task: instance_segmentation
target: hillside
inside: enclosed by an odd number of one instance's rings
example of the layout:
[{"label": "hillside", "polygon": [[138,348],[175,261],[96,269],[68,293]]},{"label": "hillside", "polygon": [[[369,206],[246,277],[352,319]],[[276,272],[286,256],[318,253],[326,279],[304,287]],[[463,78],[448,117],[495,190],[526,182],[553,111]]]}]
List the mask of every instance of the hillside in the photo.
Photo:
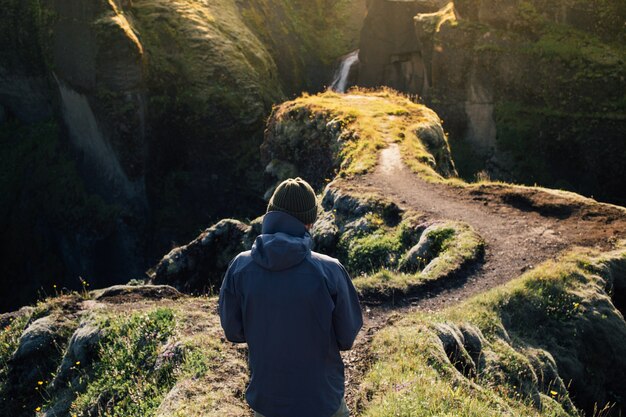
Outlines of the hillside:
[{"label": "hillside", "polygon": [[[202,228],[223,217],[254,218],[265,206],[263,197],[279,172],[292,170],[288,164],[271,166],[268,175],[259,175],[271,156],[264,150],[260,153],[267,117],[273,117],[273,106],[303,94],[320,92],[342,73],[340,86],[389,87],[418,98],[446,122],[441,125],[449,136],[454,166],[440,167],[472,182],[476,177],[570,190],[607,202],[624,205],[625,105],[625,8],[622,0],[512,0],[504,4],[483,0],[339,0],[249,0],[79,0],[4,0],[0,28],[0,188],[7,191],[0,200],[1,257],[6,272],[0,279],[0,311],[7,311],[34,300],[54,283],[79,290],[81,276],[99,287],[125,282],[129,277],[144,279],[144,271],[165,252],[193,238]],[[360,167],[348,162],[344,173],[358,172],[375,164],[372,152]],[[395,134],[383,125],[378,132],[364,130],[366,136]],[[358,145],[377,148],[382,140],[369,138]],[[415,147],[414,157],[439,158]],[[17,279],[25,283],[16,291],[4,290]],[[362,107],[358,100],[347,107]]]},{"label": "hillside", "polygon": [[[354,90],[345,95],[330,93],[303,96],[273,109],[262,148],[267,170],[276,179],[306,173],[318,186],[324,210],[312,232],[316,248],[339,257],[348,268],[361,297],[367,322],[354,350],[346,354],[348,400],[356,415],[578,416],[597,407],[617,416],[623,409],[623,339],[626,333],[623,290],[626,286],[626,209],[561,191],[488,182],[468,184],[458,178],[438,115],[428,108],[390,90]],[[226,219],[205,230],[197,239],[168,253],[150,272],[153,285],[142,284],[92,291],[58,295],[0,317],[0,414],[7,415],[150,416],[250,415],[242,399],[246,381],[245,350],[224,342],[215,312],[216,296],[188,295],[217,288],[229,259],[258,233],[259,219],[250,222]],[[303,138],[302,155],[292,150],[294,138]]]},{"label": "hillside", "polygon": [[251,416],[244,394],[249,379],[246,347],[226,342],[217,316],[217,293],[229,262],[258,236],[268,199],[281,180],[301,175],[318,193],[321,214],[311,230],[314,249],[339,259],[351,276],[363,307],[364,325],[352,350],[344,353],[347,402],[355,417],[518,417],[620,417],[626,414],[626,160],[626,0],[0,0],[0,395],[0,417],[162,417]]},{"label": "hillside", "polygon": [[[187,241],[205,224],[224,216],[248,216],[262,208],[260,166],[257,150],[262,141],[265,120],[273,105],[303,91],[320,91],[331,76],[336,59],[356,45],[364,11],[364,0],[327,1],[135,0],[71,0],[62,2],[5,0],[0,21],[0,135],[1,153],[0,187],[7,192],[0,198],[1,260],[6,270],[0,280],[0,312],[33,301],[39,291],[55,283],[74,289],[80,288],[80,276],[101,287],[143,276],[143,271],[174,243]],[[26,278],[23,289],[8,292],[11,282]]]}]

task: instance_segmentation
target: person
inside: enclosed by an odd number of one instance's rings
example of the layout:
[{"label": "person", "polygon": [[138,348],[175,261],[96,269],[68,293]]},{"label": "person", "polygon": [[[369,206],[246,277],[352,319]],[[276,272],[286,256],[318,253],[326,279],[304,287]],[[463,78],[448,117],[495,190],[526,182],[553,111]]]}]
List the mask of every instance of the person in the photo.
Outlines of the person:
[{"label": "person", "polygon": [[337,259],[312,251],[309,231],[317,216],[317,199],[311,186],[300,178],[284,180],[276,189],[270,200],[262,224],[262,234],[257,237],[250,250],[240,253],[231,261],[220,289],[219,302],[220,321],[227,339],[235,343],[247,343],[251,376],[245,397],[257,417],[345,417],[349,415],[344,396],[344,365],[339,351],[351,349],[355,339],[362,326],[362,312],[356,291],[346,270]]}]

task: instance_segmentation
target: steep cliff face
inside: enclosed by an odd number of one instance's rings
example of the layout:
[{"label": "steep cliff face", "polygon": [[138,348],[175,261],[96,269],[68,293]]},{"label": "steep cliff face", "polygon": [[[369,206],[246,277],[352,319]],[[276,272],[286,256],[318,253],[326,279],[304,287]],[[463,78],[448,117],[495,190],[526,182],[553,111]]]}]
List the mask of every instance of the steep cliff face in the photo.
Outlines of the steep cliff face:
[{"label": "steep cliff face", "polygon": [[[64,161],[73,164],[72,177],[80,185],[81,201],[97,199],[105,211],[114,210],[119,216],[107,231],[69,223],[64,229],[41,218],[35,223],[22,214],[15,233],[37,240],[43,235],[57,236],[37,246],[60,267],[54,271],[59,285],[76,286],[80,275],[99,285],[141,274],[151,256],[162,253],[175,241],[189,238],[211,219],[230,215],[244,215],[262,205],[262,179],[255,174],[260,166],[258,155],[265,119],[274,103],[301,89],[322,89],[324,80],[311,74],[330,73],[336,58],[355,45],[365,1],[353,0],[335,3],[311,2],[298,6],[285,1],[267,2],[259,0],[244,4],[231,0],[209,1],[191,0],[101,0],[79,1],[34,0],[26,2],[11,0],[2,6],[6,12],[0,19],[0,119],[3,143],[24,159],[15,162],[21,166],[35,166],[46,161],[32,159],[20,146],[26,136],[47,135],[42,129],[31,129],[30,124],[55,125],[54,135],[29,142],[35,149],[53,141]],[[48,211],[41,199],[48,195],[35,188],[35,194],[2,198],[9,213],[18,213],[21,205]],[[11,276],[33,276],[23,257],[19,257]],[[18,190],[22,181],[16,171],[1,170],[4,178]],[[64,201],[63,181],[50,172],[53,191]],[[88,206],[78,202],[72,211],[89,212]],[[3,224],[15,223],[18,217],[7,217]],[[344,26],[333,24],[339,20],[354,22]],[[318,25],[322,17],[328,17],[326,25]],[[113,273],[108,264],[120,265]],[[37,277],[34,288],[44,283]],[[36,295],[31,288],[30,299]]]},{"label": "steep cliff face", "polygon": [[626,201],[623,165],[619,163],[626,151],[622,138],[626,133],[624,94],[626,69],[624,45],[626,6],[620,1],[595,2],[489,1],[401,1],[373,0],[368,5],[369,10],[362,33],[360,51],[359,86],[388,85],[405,92],[419,95],[441,115],[450,134],[452,148],[461,176],[470,177],[485,169],[497,178],[569,188],[616,202]]},{"label": "steep cliff face", "polygon": [[366,10],[366,0],[257,0],[238,3],[244,21],[254,31],[267,47],[275,61],[283,89],[288,96],[298,95],[302,91],[317,92],[329,82],[329,76],[336,64],[336,60],[347,52],[354,49],[359,42],[359,36]]}]

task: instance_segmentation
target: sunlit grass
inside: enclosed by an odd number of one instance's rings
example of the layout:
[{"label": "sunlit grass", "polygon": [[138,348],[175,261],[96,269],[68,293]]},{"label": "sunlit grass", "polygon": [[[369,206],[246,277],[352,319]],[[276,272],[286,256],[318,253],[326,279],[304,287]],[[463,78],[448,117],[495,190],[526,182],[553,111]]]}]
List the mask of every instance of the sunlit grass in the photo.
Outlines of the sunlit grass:
[{"label": "sunlit grass", "polygon": [[161,347],[173,333],[175,322],[173,312],[168,309],[156,309],[146,313],[136,313],[123,318],[108,317],[100,325],[105,334],[100,346],[98,354],[100,361],[96,363],[93,377],[86,391],[78,396],[71,408],[72,412],[82,415],[89,410],[97,410],[97,415],[144,416],[152,414],[160,404],[164,395],[173,385],[175,381],[173,373],[175,363],[166,361],[157,368],[157,359]]},{"label": "sunlit grass", "polygon": [[[608,354],[626,332],[626,324],[620,314],[608,300],[605,288],[620,284],[613,282],[626,267],[626,247],[622,244],[618,250],[608,254],[578,250],[556,261],[549,261],[508,284],[437,313],[412,313],[378,334],[373,343],[374,362],[361,385],[359,402],[363,409],[363,416],[377,417],[388,416],[578,416],[579,412],[572,406],[570,386],[565,383],[574,376],[574,384],[578,392],[606,383],[601,370],[612,366],[610,361],[604,361],[600,356]],[[453,348],[457,336],[461,343]],[[598,410],[607,408],[600,403]]]},{"label": "sunlit grass", "polygon": [[[432,177],[440,178],[434,156],[429,152],[415,132],[422,128],[440,124],[439,119],[436,114],[425,106],[412,101],[407,97],[390,89],[368,90],[354,87],[346,95],[329,91],[315,95],[306,94],[281,106],[279,115],[294,109],[305,107],[313,114],[324,114],[328,121],[339,120],[344,131],[350,131],[352,134],[349,139],[342,143],[339,152],[341,163],[341,173],[348,176],[372,172],[378,161],[378,152],[392,143],[399,143],[405,160],[416,162],[415,168]],[[447,148],[447,142],[442,145]]]},{"label": "sunlit grass", "polygon": [[484,252],[484,241],[468,224],[450,221],[433,224],[426,228],[423,224],[420,216],[414,213],[406,213],[403,220],[395,226],[387,224],[379,213],[370,213],[364,217],[365,224],[356,230],[349,229],[341,237],[338,244],[339,256],[354,277],[353,282],[358,291],[365,300],[394,297],[409,293],[424,284],[454,277],[458,273],[471,264],[480,260]]}]

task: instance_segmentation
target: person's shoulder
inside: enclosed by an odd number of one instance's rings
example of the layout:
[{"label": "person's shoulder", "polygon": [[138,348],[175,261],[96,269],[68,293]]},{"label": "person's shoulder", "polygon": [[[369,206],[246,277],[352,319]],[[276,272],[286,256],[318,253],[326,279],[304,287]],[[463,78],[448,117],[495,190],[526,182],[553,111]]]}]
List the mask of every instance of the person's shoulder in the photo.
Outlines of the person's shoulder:
[{"label": "person's shoulder", "polygon": [[345,270],[345,269],[338,259],[324,254],[312,251],[311,254],[311,260],[316,263],[325,268],[328,268],[335,271]]},{"label": "person's shoulder", "polygon": [[240,272],[253,263],[253,259],[251,255],[251,250],[246,251],[242,252],[235,256],[229,265],[229,269],[231,273],[238,273]]}]

